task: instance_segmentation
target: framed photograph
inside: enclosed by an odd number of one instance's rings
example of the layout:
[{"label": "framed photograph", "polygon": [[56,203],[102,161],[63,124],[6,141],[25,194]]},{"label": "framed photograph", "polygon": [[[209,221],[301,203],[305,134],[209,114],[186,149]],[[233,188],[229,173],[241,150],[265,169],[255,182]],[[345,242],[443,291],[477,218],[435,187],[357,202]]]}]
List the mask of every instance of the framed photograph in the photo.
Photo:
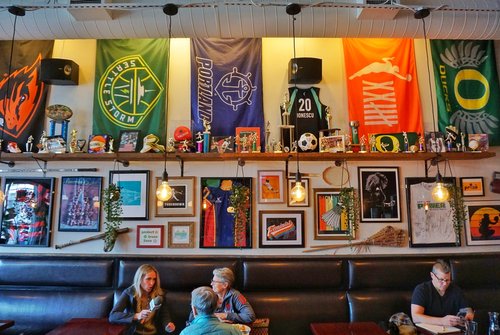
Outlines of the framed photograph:
[{"label": "framed photograph", "polygon": [[315,215],[315,240],[338,240],[355,239],[355,233],[353,225],[348,219],[347,212],[340,206],[340,189],[334,188],[319,188],[314,189]]},{"label": "framed photograph", "polygon": [[137,225],[137,248],[163,248],[164,234],[164,225]]},{"label": "framed photograph", "polygon": [[55,182],[55,178],[41,178],[32,177],[22,178],[13,178],[7,177],[5,180],[4,191],[5,197],[2,210],[2,218],[0,228],[0,246],[41,247],[48,247],[50,243],[51,224],[52,220],[53,196]]},{"label": "framed photograph", "polygon": [[260,152],[260,127],[236,127],[236,133],[235,137],[236,151],[239,152]]},{"label": "framed photograph", "polygon": [[489,150],[489,143],[488,134],[468,134],[468,145],[469,149],[473,152],[485,152]]},{"label": "framed photograph", "polygon": [[284,195],[285,191],[284,186],[284,171],[280,170],[258,170],[258,203],[284,203],[285,196]]},{"label": "framed photograph", "polygon": [[60,204],[59,217],[59,231],[79,231],[96,232],[100,231],[100,212],[102,177],[85,177],[62,177],[61,182]]},{"label": "framed photograph", "polygon": [[[410,247],[450,247],[457,246],[457,242],[460,238],[456,233],[454,228],[453,219],[449,202],[437,202],[432,199],[432,190],[436,183],[436,178],[407,177],[405,180],[407,203]],[[447,184],[455,185],[455,178],[450,177],[446,177],[442,179]]]},{"label": "framed photograph", "polygon": [[137,147],[140,136],[140,130],[121,130],[120,132],[119,139],[119,143],[118,152],[135,152],[137,151]]},{"label": "framed photograph", "polygon": [[345,152],[345,136],[343,135],[332,135],[330,136],[320,136],[319,141],[319,151],[321,152],[340,153]]},{"label": "framed photograph", "polygon": [[194,222],[169,222],[168,231],[168,248],[194,248]]},{"label": "framed photograph", "polygon": [[467,209],[467,213],[465,225],[466,241],[467,245],[473,246],[474,245],[496,245],[500,244],[500,225],[498,224],[500,216],[500,201],[484,201],[468,202],[466,203]]},{"label": "framed photograph", "polygon": [[122,207],[123,211],[122,220],[147,220],[149,217],[149,193],[150,171],[146,170],[130,170],[128,171],[110,171],[110,183],[114,183],[121,188],[121,195],[123,203]]},{"label": "framed photograph", "polygon": [[253,211],[252,206],[252,178],[246,177],[237,178],[203,177],[201,179],[200,193],[202,198],[201,206],[200,225],[200,248],[252,248],[252,215]]},{"label": "framed photograph", "polygon": [[304,247],[305,236],[304,235],[304,211],[297,211],[292,210],[288,211],[259,211],[259,248],[300,248]]},{"label": "framed photograph", "polygon": [[210,152],[223,153],[233,153],[234,151],[234,140],[233,136],[213,136],[212,135],[211,140]]},{"label": "framed photograph", "polygon": [[463,197],[485,196],[484,187],[484,182],[483,177],[461,177],[460,180],[460,185]]},{"label": "framed photograph", "polygon": [[298,202],[292,199],[290,190],[292,189],[295,183],[295,178],[288,178],[287,181],[288,188],[287,189],[287,203],[288,207],[309,207],[310,202],[309,201],[309,178],[301,178],[301,180],[305,190],[305,197],[303,201]]},{"label": "framed photograph", "polygon": [[441,132],[425,132],[425,136],[426,150],[429,152],[446,152],[446,146],[444,140],[444,134]]},{"label": "framed photograph", "polygon": [[[191,176],[186,177],[169,177],[168,182],[172,189],[173,194],[171,199],[165,202],[156,200],[155,213],[155,217],[187,217],[195,215],[195,206],[196,200],[194,195],[196,182],[196,178]],[[155,189],[162,183],[162,177],[157,177]],[[155,199],[154,194],[153,197]]]},{"label": "framed photograph", "polygon": [[358,173],[359,187],[361,198],[361,222],[401,222],[400,200],[399,187],[399,167],[358,167]]}]

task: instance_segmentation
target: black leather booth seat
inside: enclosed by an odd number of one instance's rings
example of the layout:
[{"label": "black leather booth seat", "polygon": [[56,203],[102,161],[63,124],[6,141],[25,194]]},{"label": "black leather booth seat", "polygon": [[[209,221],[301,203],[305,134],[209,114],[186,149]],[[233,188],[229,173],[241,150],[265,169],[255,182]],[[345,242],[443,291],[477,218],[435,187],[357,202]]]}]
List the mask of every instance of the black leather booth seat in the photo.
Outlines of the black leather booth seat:
[{"label": "black leather booth seat", "polygon": [[[415,285],[429,278],[430,267],[437,256],[336,256],[298,257],[226,257],[204,256],[197,257],[129,256],[20,256],[0,255],[0,319],[15,319],[15,325],[3,334],[43,334],[74,317],[106,317],[120,292],[132,283],[134,273],[139,265],[149,262],[158,268],[163,287],[167,290],[167,301],[177,327],[177,334],[183,329],[190,310],[190,291],[198,286],[210,284],[213,268],[225,266],[232,268],[237,276],[236,288],[243,292],[254,308],[258,317],[270,317],[270,335],[287,335],[310,334],[309,327],[310,322],[355,321],[386,321],[394,313],[403,311],[409,314],[411,294]],[[467,255],[448,255],[440,257],[451,261],[453,280],[463,288],[476,312],[481,326],[486,326],[486,311],[500,311],[500,267],[498,263],[499,253]]]}]

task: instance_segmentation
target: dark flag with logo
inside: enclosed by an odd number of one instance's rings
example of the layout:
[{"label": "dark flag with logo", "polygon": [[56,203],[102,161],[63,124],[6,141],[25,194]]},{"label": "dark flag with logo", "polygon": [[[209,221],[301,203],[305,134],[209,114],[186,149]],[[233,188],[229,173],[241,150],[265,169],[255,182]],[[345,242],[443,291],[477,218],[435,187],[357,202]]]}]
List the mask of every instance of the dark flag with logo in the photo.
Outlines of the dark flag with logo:
[{"label": "dark flag with logo", "polygon": [[118,39],[116,40],[97,40],[97,47],[93,123],[93,134],[108,134],[117,140],[121,130],[141,130],[141,138],[151,133],[163,139],[166,133],[165,102],[165,92],[167,67],[168,39]]},{"label": "dark flag with logo", "polygon": [[11,52],[11,41],[0,41],[0,130],[3,134],[4,141],[3,146],[4,152],[8,142],[16,142],[21,150],[25,150],[24,145],[32,135],[37,141],[43,132],[45,103],[47,91],[47,85],[40,81],[40,64],[42,59],[51,57],[54,41],[34,40],[32,41],[14,41],[11,71],[9,77],[9,63]]},{"label": "dark flag with logo", "polygon": [[500,145],[500,92],[495,60],[494,46],[493,41],[459,40],[431,40],[432,55],[435,76],[439,123],[439,130],[444,132],[447,125],[454,125],[459,133],[470,134],[488,134],[490,146]]},{"label": "dark flag with logo", "polygon": [[191,43],[191,114],[193,133],[204,132],[204,122],[210,124],[211,135],[220,136],[235,135],[235,127],[260,127],[261,135],[261,144],[263,148],[264,138],[263,133],[264,122],[262,92],[262,62],[261,58],[262,44],[261,39],[218,39],[212,38],[206,39],[192,38]]}]

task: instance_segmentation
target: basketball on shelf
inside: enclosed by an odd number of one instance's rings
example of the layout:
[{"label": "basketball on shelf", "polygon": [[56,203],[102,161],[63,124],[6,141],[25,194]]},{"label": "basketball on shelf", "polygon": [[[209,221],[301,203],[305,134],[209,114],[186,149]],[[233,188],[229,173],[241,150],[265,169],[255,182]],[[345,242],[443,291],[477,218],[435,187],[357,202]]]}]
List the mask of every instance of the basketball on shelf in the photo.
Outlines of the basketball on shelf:
[{"label": "basketball on shelf", "polygon": [[191,140],[192,138],[191,132],[189,128],[185,126],[180,126],[176,128],[174,132],[174,137],[175,141],[178,141]]},{"label": "basketball on shelf", "polygon": [[312,151],[316,149],[318,142],[318,141],[315,135],[311,133],[303,133],[300,137],[298,143],[299,148],[303,151]]}]

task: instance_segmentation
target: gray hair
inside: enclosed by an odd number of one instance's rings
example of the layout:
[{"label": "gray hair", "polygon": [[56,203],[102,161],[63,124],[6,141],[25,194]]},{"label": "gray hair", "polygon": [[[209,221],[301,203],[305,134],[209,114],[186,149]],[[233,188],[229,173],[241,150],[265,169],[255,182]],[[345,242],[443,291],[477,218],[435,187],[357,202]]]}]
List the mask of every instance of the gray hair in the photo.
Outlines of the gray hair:
[{"label": "gray hair", "polygon": [[442,259],[438,259],[434,264],[432,270],[433,272],[438,271],[439,271],[445,274],[450,273],[451,269],[449,263],[448,263]]},{"label": "gray hair", "polygon": [[218,299],[217,295],[210,287],[206,286],[202,286],[197,288],[192,291],[191,296],[191,304],[196,310],[200,315],[210,315],[214,313],[217,307]]},{"label": "gray hair", "polygon": [[233,287],[232,286],[235,280],[235,277],[233,271],[229,268],[225,267],[223,268],[217,268],[213,270],[213,275],[218,277],[219,278],[224,282],[229,284],[229,287]]}]

